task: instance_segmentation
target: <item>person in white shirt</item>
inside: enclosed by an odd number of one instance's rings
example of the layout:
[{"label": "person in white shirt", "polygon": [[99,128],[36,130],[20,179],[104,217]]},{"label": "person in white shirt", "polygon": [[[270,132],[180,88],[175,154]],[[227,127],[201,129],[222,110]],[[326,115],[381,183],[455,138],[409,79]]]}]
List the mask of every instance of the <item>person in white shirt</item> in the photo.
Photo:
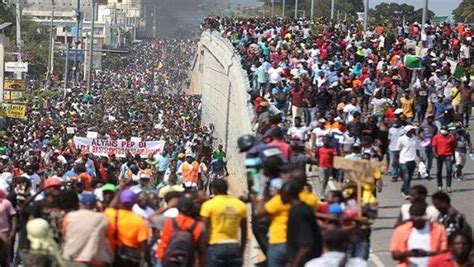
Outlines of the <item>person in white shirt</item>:
[{"label": "person in white shirt", "polygon": [[399,161],[402,174],[403,184],[402,183],[401,194],[403,198],[408,199],[408,195],[412,178],[416,167],[416,158],[418,153],[416,135],[415,135],[417,127],[410,125],[404,126],[405,134],[398,139],[396,147],[396,150],[399,151]]},{"label": "person in white shirt", "polygon": [[353,115],[356,111],[357,112],[361,113],[361,108],[358,106],[356,106],[357,102],[357,98],[356,97],[352,97],[354,98],[351,98],[350,103],[344,106],[343,113],[344,111],[345,118],[347,122],[351,122],[353,119]]},{"label": "person in white shirt", "polygon": [[312,148],[317,147],[322,147],[323,145],[323,137],[329,135],[330,133],[331,132],[327,129],[325,129],[325,126],[326,120],[322,118],[318,120],[318,127],[313,130],[311,134],[311,141],[310,143]]},{"label": "person in white shirt", "polygon": [[308,131],[309,131],[307,126],[302,125],[302,121],[301,117],[297,116],[296,116],[294,120],[294,126],[289,128],[288,133],[288,134],[291,138],[296,140],[297,139],[304,142],[305,140],[306,142]]},{"label": "person in white shirt", "polygon": [[38,174],[36,174],[32,165],[28,163],[28,164],[25,165],[25,173],[20,176],[24,177],[31,181],[30,193],[33,195],[35,194],[41,182],[41,179]]},{"label": "person in white shirt", "polygon": [[272,88],[281,82],[282,78],[281,75],[283,71],[283,69],[282,68],[278,66],[276,62],[273,62],[272,67],[268,70],[269,80],[270,85],[271,83],[271,88]]},{"label": "person in white shirt", "polygon": [[[403,204],[400,209],[399,217],[397,219],[396,226],[401,224],[410,219],[409,211],[412,204],[417,202],[421,202],[426,203],[426,199],[428,194],[426,187],[422,185],[415,185],[410,188],[409,195],[409,199],[410,203]],[[432,205],[428,205],[426,209],[425,215],[424,217],[432,222],[437,222],[440,212]]]},{"label": "person in white shirt", "polygon": [[390,141],[388,149],[391,169],[392,181],[395,182],[398,180],[400,174],[399,157],[399,150],[397,150],[397,143],[399,138],[405,134],[405,129],[397,122],[396,122],[389,128],[388,139]]},{"label": "person in white shirt", "polygon": [[142,217],[143,219],[147,219],[152,215],[154,214],[154,210],[147,205],[148,200],[148,196],[146,192],[143,192],[137,195],[137,203],[133,205],[132,210],[133,213],[138,216]]}]

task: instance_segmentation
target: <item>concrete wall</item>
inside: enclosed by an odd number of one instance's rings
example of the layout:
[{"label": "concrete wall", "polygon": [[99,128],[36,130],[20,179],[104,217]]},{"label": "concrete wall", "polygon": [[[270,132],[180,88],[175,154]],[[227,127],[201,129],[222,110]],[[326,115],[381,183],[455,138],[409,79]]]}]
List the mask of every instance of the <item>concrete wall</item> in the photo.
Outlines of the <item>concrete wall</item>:
[{"label": "concrete wall", "polygon": [[215,128],[214,136],[217,138],[217,143],[222,144],[227,154],[229,162],[228,165],[230,173],[235,174],[234,184],[236,181],[242,190],[246,190],[246,175],[244,165],[244,155],[238,153],[237,144],[238,137],[247,133],[251,133],[251,112],[250,108],[247,104],[249,85],[249,81],[246,72],[242,69],[240,56],[235,52],[231,43],[216,32],[212,32],[207,31],[202,34],[191,74],[192,86],[192,92],[202,94],[202,118],[204,124],[214,124]]}]

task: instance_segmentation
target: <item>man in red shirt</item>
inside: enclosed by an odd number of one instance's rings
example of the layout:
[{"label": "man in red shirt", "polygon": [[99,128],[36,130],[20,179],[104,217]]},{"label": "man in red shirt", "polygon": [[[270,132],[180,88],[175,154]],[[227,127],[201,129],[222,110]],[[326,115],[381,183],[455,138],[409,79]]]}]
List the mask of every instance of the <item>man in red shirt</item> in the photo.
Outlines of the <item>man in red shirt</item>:
[{"label": "man in red shirt", "polygon": [[292,122],[296,116],[302,117],[304,114],[303,115],[304,107],[304,91],[300,82],[299,79],[295,79],[293,87],[290,92],[290,95],[292,107]]},{"label": "man in red shirt", "polygon": [[284,140],[283,131],[279,128],[274,128],[270,130],[271,132],[272,141],[267,145],[278,148],[281,152],[286,160],[290,161],[292,153],[291,145],[287,144]]},{"label": "man in red shirt", "polygon": [[323,136],[323,146],[316,149],[315,153],[315,157],[317,158],[319,169],[319,177],[320,181],[319,192],[319,198],[324,200],[329,179],[333,174],[333,159],[337,154],[337,150],[330,146],[330,136]]},{"label": "man in red shirt", "polygon": [[443,185],[442,176],[442,172],[443,164],[447,165],[446,166],[446,176],[447,192],[450,193],[452,192],[451,186],[452,178],[452,159],[454,152],[456,141],[454,136],[448,133],[447,127],[448,126],[444,125],[440,127],[440,132],[433,137],[432,144],[434,155],[436,159],[437,167],[437,178],[438,190],[441,191]]}]

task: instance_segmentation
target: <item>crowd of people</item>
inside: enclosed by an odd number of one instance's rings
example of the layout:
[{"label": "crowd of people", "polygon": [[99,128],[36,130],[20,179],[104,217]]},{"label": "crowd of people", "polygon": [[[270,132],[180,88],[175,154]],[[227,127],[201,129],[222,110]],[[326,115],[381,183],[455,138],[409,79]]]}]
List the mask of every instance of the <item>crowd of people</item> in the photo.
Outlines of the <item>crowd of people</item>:
[{"label": "crowd of people", "polygon": [[[453,176],[461,183],[471,144],[468,127],[473,85],[468,74],[472,58],[471,28],[460,25],[436,25],[428,23],[423,28],[416,23],[406,25],[380,24],[363,33],[359,24],[336,24],[325,20],[207,17],[202,28],[219,31],[233,43],[251,82],[250,103],[253,107],[255,133],[243,136],[235,141],[246,158],[248,194],[239,198],[229,195],[225,150],[213,139],[213,125],[202,126],[200,96],[186,94],[188,69],[196,49],[196,42],[188,40],[160,40],[135,43],[118,65],[94,73],[90,92],[82,83],[66,92],[31,97],[26,120],[5,120],[0,141],[0,223],[1,265],[54,266],[243,266],[245,261],[249,225],[265,259],[261,266],[367,266],[370,248],[371,226],[377,216],[380,195],[384,186],[384,168],[376,169],[359,184],[351,173],[334,167],[336,157],[367,162],[387,162],[393,183],[401,179],[400,195],[410,202],[401,206],[390,245],[392,256],[399,266],[472,266],[472,230],[464,215],[451,205]],[[164,151],[147,155],[126,154],[123,158],[112,153],[102,156],[78,149],[73,137],[83,137],[92,132],[104,140],[165,141]],[[432,195],[432,206],[427,203],[428,192],[424,185],[411,185],[413,179],[431,180],[433,160],[436,164],[437,192]],[[413,42],[423,49],[421,69],[409,69],[403,57],[416,53]],[[456,62],[463,71],[460,76],[454,74],[449,62]],[[313,176],[319,178],[319,186],[315,188]],[[251,211],[248,215],[246,203],[250,203]]]},{"label": "crowd of people", "polygon": [[[196,41],[170,39],[135,43],[117,65],[109,66],[94,73],[90,92],[83,82],[64,93],[60,90],[44,94],[45,90],[36,87],[28,104],[29,109],[25,120],[4,119],[0,146],[1,162],[0,196],[2,228],[1,233],[1,266],[67,266],[138,266],[141,262],[153,266],[162,261],[187,260],[182,248],[163,249],[157,245],[164,246],[174,231],[172,226],[186,227],[195,215],[196,201],[204,201],[207,194],[200,195],[196,191],[223,194],[226,184],[211,183],[227,175],[225,152],[212,136],[213,126],[201,126],[201,96],[184,94],[189,85],[188,72],[196,47]],[[97,133],[95,138],[109,140],[130,140],[135,137],[145,141],[165,141],[163,151],[146,155],[126,153],[124,157],[110,153],[101,156],[81,150],[74,142],[74,136],[84,137],[91,132]],[[196,226],[196,233],[202,233],[203,223]],[[215,210],[208,210],[205,216],[213,216]]]},{"label": "crowd of people", "polygon": [[[450,195],[453,191],[453,177],[460,184],[464,179],[463,171],[472,148],[468,127],[472,105],[473,82],[471,65],[474,54],[472,30],[469,25],[444,23],[420,25],[416,22],[401,24],[396,21],[371,26],[365,33],[360,23],[334,23],[325,19],[237,18],[207,17],[202,24],[203,28],[219,32],[233,44],[250,79],[249,102],[253,107],[255,135],[243,135],[238,142],[242,152],[247,153],[246,165],[248,169],[249,200],[252,204],[252,230],[270,266],[367,266],[370,247],[371,226],[377,216],[380,195],[384,186],[383,175],[388,174],[394,183],[399,181],[401,198],[411,202],[401,207],[389,249],[399,266],[472,266],[472,231],[464,216],[450,206]],[[387,169],[377,168],[370,177],[357,177],[335,165],[337,158],[386,163]],[[426,204],[426,187],[412,184],[413,179],[425,184],[432,180],[433,160],[436,166],[435,174],[438,191],[433,196],[434,207]],[[409,62],[414,58],[420,59],[420,66],[414,66]],[[417,198],[415,191],[425,196]],[[425,214],[433,215],[429,221]]]}]

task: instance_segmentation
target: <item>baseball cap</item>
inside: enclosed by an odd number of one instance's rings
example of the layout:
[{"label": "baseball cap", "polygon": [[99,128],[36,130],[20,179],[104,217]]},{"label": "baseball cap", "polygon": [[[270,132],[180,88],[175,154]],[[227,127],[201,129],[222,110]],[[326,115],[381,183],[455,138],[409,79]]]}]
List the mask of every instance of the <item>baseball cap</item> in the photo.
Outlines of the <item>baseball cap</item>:
[{"label": "baseball cap", "polygon": [[48,188],[61,186],[62,185],[62,181],[59,177],[55,176],[52,176],[44,181],[44,188]]},{"label": "baseball cap", "polygon": [[137,197],[135,193],[131,190],[129,189],[125,189],[127,190],[122,191],[120,195],[119,200],[120,204],[135,204],[136,202]]},{"label": "baseball cap", "polygon": [[139,175],[139,179],[150,179],[150,176],[146,173],[140,173]]},{"label": "baseball cap", "polygon": [[95,195],[90,193],[82,193],[80,196],[80,202],[85,205],[90,205],[94,203],[95,203],[96,199]]},{"label": "baseball cap", "polygon": [[412,130],[416,130],[417,128],[417,127],[412,125],[408,125],[404,127],[405,132],[408,132]]},{"label": "baseball cap", "polygon": [[110,183],[108,183],[102,186],[102,191],[107,191],[116,192],[117,188],[116,190],[116,186]]}]

